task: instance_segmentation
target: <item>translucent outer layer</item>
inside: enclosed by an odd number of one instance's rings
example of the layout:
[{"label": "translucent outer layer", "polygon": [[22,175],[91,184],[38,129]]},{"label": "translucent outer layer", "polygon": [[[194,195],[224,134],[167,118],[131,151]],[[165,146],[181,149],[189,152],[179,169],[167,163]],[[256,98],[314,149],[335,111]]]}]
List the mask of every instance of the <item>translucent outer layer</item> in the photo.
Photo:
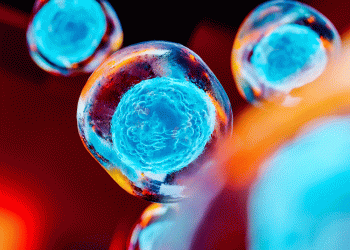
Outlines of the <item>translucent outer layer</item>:
[{"label": "translucent outer layer", "polygon": [[37,0],[34,6],[31,20],[30,20],[27,32],[27,41],[31,57],[42,69],[55,74],[69,75],[80,72],[92,72],[107,57],[121,46],[123,38],[123,34],[119,20],[112,7],[107,1],[89,0],[51,0],[47,1]]},{"label": "translucent outer layer", "polygon": [[277,102],[284,106],[290,106],[298,103],[297,89],[313,81],[320,76],[330,62],[339,55],[341,44],[339,35],[335,28],[329,20],[316,10],[306,5],[293,1],[269,1],[259,6],[248,15],[240,27],[235,40],[232,53],[232,70],[239,91],[246,100],[259,106],[265,101]]},{"label": "translucent outer layer", "polygon": [[174,201],[184,196],[188,181],[202,166],[213,165],[210,158],[221,138],[231,133],[232,119],[231,107],[227,96],[220,83],[204,62],[193,52],[181,45],[162,41],[153,41],[139,44],[125,48],[115,53],[92,74],[82,92],[79,100],[77,117],[80,136],[88,150],[116,181],[122,187],[130,193],[152,201],[165,202]]}]

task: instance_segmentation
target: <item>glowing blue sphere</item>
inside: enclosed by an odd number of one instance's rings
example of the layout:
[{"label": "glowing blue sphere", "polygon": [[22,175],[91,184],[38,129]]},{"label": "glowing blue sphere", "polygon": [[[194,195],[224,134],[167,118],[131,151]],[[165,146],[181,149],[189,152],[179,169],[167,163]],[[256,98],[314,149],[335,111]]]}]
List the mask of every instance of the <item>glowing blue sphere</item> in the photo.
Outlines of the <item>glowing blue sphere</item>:
[{"label": "glowing blue sphere", "polygon": [[34,61],[43,69],[53,74],[68,75],[84,72],[92,72],[104,59],[121,46],[123,34],[118,18],[113,9],[107,1],[85,0],[36,0],[34,7],[32,17],[29,23],[27,33],[27,41],[30,54]]},{"label": "glowing blue sphere", "polygon": [[34,16],[33,23],[33,30],[37,45],[40,52],[45,58],[60,67],[70,67],[72,64],[81,62],[93,54],[100,43],[107,27],[107,23],[105,15],[101,6],[95,0],[77,0],[75,1],[50,1],[42,7],[40,11]]},{"label": "glowing blue sphere", "polygon": [[251,63],[258,75],[265,83],[273,88],[280,89],[283,91],[290,90],[294,88],[302,86],[309,81],[310,77],[315,78],[319,76],[323,71],[327,63],[327,55],[318,34],[310,28],[296,24],[287,24],[277,28],[259,42],[253,50],[253,54],[251,58]]},{"label": "glowing blue sphere", "polygon": [[111,123],[112,139],[115,141],[114,148],[120,158],[125,164],[133,166],[134,170],[147,171],[151,171],[154,173],[171,173],[182,169],[199,156],[203,151],[214,129],[215,122],[215,108],[204,91],[200,89],[193,83],[164,77],[144,80],[134,86],[124,94],[112,118]]}]

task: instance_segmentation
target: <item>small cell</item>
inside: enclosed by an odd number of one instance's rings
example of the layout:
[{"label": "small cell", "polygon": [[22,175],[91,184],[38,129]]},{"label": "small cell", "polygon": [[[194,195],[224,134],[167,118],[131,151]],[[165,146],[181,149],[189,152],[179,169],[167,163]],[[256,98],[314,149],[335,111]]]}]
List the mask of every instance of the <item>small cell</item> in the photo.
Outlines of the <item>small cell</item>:
[{"label": "small cell", "polygon": [[[164,249],[164,242],[167,242],[166,236],[166,232],[174,232],[175,221],[178,213],[179,208],[176,203],[172,205],[168,204],[158,204],[154,203],[147,207],[134,227],[132,232],[129,238],[128,246],[128,250],[145,250],[160,249]],[[165,247],[170,248],[171,243],[165,245]]]},{"label": "small cell", "polygon": [[232,52],[231,65],[237,87],[242,96],[249,102],[260,107],[267,102],[273,102],[283,106],[295,106],[301,100],[298,96],[298,90],[304,86],[320,77],[332,60],[336,59],[340,52],[341,44],[339,34],[331,22],[319,12],[309,6],[293,1],[269,1],[259,6],[248,15],[240,27],[236,36]]},{"label": "small cell", "polygon": [[85,0],[54,0],[44,1],[38,0],[35,4],[30,22],[27,31],[27,42],[30,54],[34,61],[43,69],[51,73],[66,76],[83,72],[90,73],[107,57],[121,46],[123,34],[119,20],[112,7],[107,1]]},{"label": "small cell", "polygon": [[207,165],[223,138],[231,134],[232,120],[232,112],[230,103],[225,91],[215,76],[204,62],[194,52],[179,44],[161,41],[152,41],[138,44],[119,50],[109,58],[91,75],[82,92],[79,100],[77,115],[79,134],[86,147],[90,152],[120,186],[132,194],[154,202],[169,202],[176,201],[184,197],[186,192],[186,184],[203,166]]}]

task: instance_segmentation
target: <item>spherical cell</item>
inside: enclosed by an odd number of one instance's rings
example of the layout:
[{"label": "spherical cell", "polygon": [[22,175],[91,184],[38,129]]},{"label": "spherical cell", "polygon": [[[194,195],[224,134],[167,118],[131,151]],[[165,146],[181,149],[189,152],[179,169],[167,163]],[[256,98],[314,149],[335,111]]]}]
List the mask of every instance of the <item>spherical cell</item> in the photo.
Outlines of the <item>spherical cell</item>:
[{"label": "spherical cell", "polygon": [[77,115],[79,132],[83,142],[90,152],[120,186],[130,193],[152,201],[163,202],[175,201],[184,197],[189,187],[185,184],[190,182],[194,175],[203,168],[213,164],[211,159],[220,141],[231,133],[232,121],[232,112],[230,103],[226,94],[218,80],[205,63],[193,52],[181,45],[173,43],[160,41],[153,41],[138,44],[120,50],[114,54],[99,67],[90,77],[80,96]]},{"label": "spherical cell", "polygon": [[116,49],[115,43],[121,43],[122,35],[122,31],[118,20],[113,10],[106,1],[99,2],[94,0],[51,0],[45,2],[41,1],[38,7],[34,8],[33,12],[33,17],[28,27],[27,35],[27,39],[31,55],[34,60],[41,67],[49,72],[66,75],[78,72],[91,72],[107,56]]},{"label": "spherical cell", "polygon": [[274,102],[284,106],[294,106],[300,101],[296,90],[317,79],[334,59],[339,55],[340,47],[340,39],[338,33],[330,21],[319,12],[306,5],[293,1],[269,1],[259,6],[249,14],[239,29],[234,44],[232,54],[232,69],[237,86],[244,99],[260,107],[265,102]]}]

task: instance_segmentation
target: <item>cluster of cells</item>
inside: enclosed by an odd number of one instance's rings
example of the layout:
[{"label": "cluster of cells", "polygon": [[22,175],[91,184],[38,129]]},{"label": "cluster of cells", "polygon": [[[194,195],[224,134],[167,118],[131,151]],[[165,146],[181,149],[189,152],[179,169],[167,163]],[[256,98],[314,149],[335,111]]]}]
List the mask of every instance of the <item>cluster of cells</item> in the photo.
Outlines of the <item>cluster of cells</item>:
[{"label": "cluster of cells", "polygon": [[[224,138],[232,134],[232,112],[230,102],[225,91],[216,77],[199,56],[189,49],[179,44],[162,41],[144,42],[121,49],[123,34],[119,20],[111,5],[105,0],[36,0],[27,31],[27,41],[30,54],[39,67],[53,74],[68,76],[78,73],[92,73],[80,95],[77,112],[78,130],[83,143],[90,153],[121,187],[132,194],[150,201],[163,203],[174,202],[186,196],[189,181],[204,167],[215,166],[215,154]],[[315,9],[295,1],[269,1],[259,6],[248,15],[239,29],[233,45],[231,65],[238,90],[247,101],[259,107],[266,102],[275,102],[282,106],[293,106],[299,103],[298,89],[319,78],[340,52],[340,36],[330,21]],[[161,217],[170,207],[154,205],[149,210],[154,213],[155,223],[136,227],[135,235],[131,240],[131,248],[149,249],[164,227],[170,223]],[[272,238],[270,243],[253,242],[253,249],[275,245]],[[254,215],[257,222],[252,228],[259,228],[259,215]]]}]

